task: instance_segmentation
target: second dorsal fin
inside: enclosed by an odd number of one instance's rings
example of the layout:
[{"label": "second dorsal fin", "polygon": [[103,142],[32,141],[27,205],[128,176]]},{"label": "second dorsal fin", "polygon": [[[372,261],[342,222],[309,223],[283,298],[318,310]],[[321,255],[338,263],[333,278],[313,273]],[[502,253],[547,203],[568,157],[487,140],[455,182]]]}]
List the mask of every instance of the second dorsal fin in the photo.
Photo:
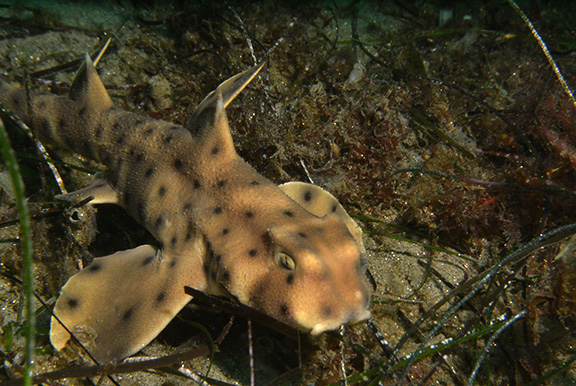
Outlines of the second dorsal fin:
[{"label": "second dorsal fin", "polygon": [[93,111],[103,111],[112,107],[112,101],[105,88],[99,76],[89,55],[87,54],[84,62],[80,68],[73,82],[70,92],[70,98],[80,103]]}]

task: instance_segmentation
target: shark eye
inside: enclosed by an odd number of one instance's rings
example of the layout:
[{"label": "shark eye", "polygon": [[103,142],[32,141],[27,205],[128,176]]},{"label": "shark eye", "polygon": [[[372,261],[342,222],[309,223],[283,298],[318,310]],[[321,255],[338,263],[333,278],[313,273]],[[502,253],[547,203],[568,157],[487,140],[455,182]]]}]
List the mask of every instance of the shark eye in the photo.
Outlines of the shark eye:
[{"label": "shark eye", "polygon": [[296,266],[296,264],[293,258],[286,253],[284,252],[279,252],[277,257],[278,261],[281,267],[289,271],[291,271],[295,270]]}]

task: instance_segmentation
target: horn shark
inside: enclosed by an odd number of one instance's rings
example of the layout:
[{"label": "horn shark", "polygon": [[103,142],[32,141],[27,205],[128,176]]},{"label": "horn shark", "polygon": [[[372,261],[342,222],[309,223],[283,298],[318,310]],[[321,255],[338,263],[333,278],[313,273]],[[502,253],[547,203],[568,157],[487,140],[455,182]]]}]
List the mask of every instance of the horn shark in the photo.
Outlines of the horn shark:
[{"label": "horn shark", "polygon": [[[153,234],[161,248],[146,245],[98,258],[67,281],[54,308],[55,315],[88,346],[95,358],[102,362],[119,361],[145,347],[192,298],[183,291],[187,285],[210,294],[226,295],[301,330],[316,334],[369,318],[370,291],[365,276],[364,252],[361,231],[333,196],[319,187],[299,182],[277,186],[260,174],[236,154],[225,108],[261,71],[263,63],[228,79],[206,97],[196,109],[186,127],[115,108],[90,58],[87,54],[74,81],[68,97],[28,93],[0,80],[0,101],[31,127],[39,139],[98,161],[107,166],[109,173],[96,176],[86,188],[56,198],[74,203],[92,196],[91,204],[109,203],[119,205]],[[51,324],[50,339],[55,349],[62,350],[71,336],[54,317]]]}]

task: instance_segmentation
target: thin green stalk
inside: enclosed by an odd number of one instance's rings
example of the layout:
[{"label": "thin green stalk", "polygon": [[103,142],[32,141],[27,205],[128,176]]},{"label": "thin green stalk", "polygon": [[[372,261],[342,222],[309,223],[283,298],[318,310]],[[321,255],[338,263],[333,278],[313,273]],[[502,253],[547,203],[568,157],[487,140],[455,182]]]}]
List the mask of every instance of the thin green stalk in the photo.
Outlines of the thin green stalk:
[{"label": "thin green stalk", "polygon": [[534,386],[543,384],[549,379],[555,376],[561,372],[567,370],[572,363],[576,361],[576,355],[572,355],[571,357],[567,359],[564,363],[559,366],[527,384],[526,386]]},{"label": "thin green stalk", "polygon": [[519,313],[511,318],[501,325],[501,326],[488,340],[485,345],[485,347],[475,364],[472,373],[468,379],[467,386],[473,386],[476,377],[479,369],[481,365],[485,359],[489,351],[497,337],[508,327],[519,319],[523,317],[528,313],[525,309]]},{"label": "thin green stalk", "polygon": [[[443,342],[428,346],[421,351],[415,358],[411,355],[408,356],[400,360],[392,366],[393,369],[398,370],[410,363],[413,359],[418,360],[428,357],[434,354],[445,352],[453,348],[471,341],[477,340],[493,332],[498,333],[520,317],[525,316],[525,310],[519,315],[517,315],[510,319],[487,326],[472,332],[457,339],[447,340]],[[380,369],[380,367],[374,367],[363,373],[354,375],[347,378],[347,382],[351,384],[357,382],[370,378],[376,375]],[[383,379],[377,377],[373,380],[373,384],[379,384],[377,383]],[[341,381],[330,384],[329,386],[336,386],[341,385]]]},{"label": "thin green stalk", "polygon": [[534,26],[530,20],[524,12],[519,7],[514,0],[507,0],[509,4],[519,15],[530,30],[534,38],[535,38],[553,70],[557,78],[574,107],[576,109],[576,100],[572,91],[563,76],[559,68],[547,47],[547,46]]},{"label": "thin green stalk", "polygon": [[23,272],[22,276],[23,282],[26,322],[24,326],[25,343],[24,386],[32,385],[32,373],[35,344],[35,325],[34,298],[34,284],[32,254],[32,246],[30,224],[27,202],[25,198],[24,187],[14,152],[12,148],[6,131],[3,123],[0,119],[0,149],[8,169],[15,195],[16,205],[18,213],[20,225],[20,238],[22,250],[23,266]]}]

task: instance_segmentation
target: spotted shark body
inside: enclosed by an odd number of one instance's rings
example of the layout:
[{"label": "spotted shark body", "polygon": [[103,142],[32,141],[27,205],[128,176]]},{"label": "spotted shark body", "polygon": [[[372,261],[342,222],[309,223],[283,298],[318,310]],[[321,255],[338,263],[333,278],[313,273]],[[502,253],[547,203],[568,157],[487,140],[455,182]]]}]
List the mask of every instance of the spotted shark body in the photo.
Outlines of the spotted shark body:
[{"label": "spotted shark body", "polygon": [[160,249],[147,245],[96,259],[66,283],[56,304],[50,332],[51,342],[57,350],[63,348],[70,337],[62,322],[89,347],[93,355],[102,362],[118,361],[138,351],[151,341],[191,299],[184,291],[184,286],[190,286],[210,294],[224,294],[298,328],[315,334],[368,318],[369,291],[364,274],[362,233],[334,197],[317,186],[303,183],[289,183],[278,187],[258,173],[235,153],[225,108],[261,69],[260,65],[230,78],[204,99],[185,127],[115,108],[88,55],[74,82],[68,98],[51,95],[29,94],[2,81],[0,85],[0,101],[31,127],[40,139],[81,154],[107,165],[110,174],[96,176],[87,188],[59,197],[73,203],[92,196],[92,203],[112,203],[120,205],[151,232],[161,245]]}]

